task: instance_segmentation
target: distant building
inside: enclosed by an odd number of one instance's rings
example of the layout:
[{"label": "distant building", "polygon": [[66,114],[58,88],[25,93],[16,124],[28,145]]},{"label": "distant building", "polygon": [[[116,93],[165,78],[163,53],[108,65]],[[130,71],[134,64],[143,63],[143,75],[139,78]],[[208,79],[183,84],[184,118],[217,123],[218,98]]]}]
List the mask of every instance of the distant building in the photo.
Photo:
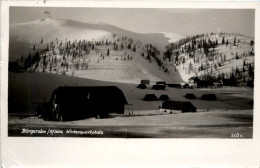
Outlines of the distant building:
[{"label": "distant building", "polygon": [[216,101],[217,98],[215,94],[203,94],[201,97],[202,100],[215,101]]},{"label": "distant building", "polygon": [[215,88],[219,87],[223,87],[223,81],[221,80],[218,81],[213,83]]},{"label": "distant building", "polygon": [[182,85],[180,84],[167,84],[168,87],[175,88],[182,88]]},{"label": "distant building", "polygon": [[149,85],[150,84],[150,80],[141,80],[140,84],[141,82],[141,84],[145,84]]},{"label": "distant building", "polygon": [[192,77],[188,79],[189,88],[190,87],[197,87],[198,77]]},{"label": "distant building", "polygon": [[173,101],[166,101],[164,102],[163,102],[161,107],[160,110],[161,112],[176,113],[192,112],[196,112],[197,108],[190,102]]},{"label": "distant building", "polygon": [[162,94],[159,98],[159,100],[164,101],[168,101],[170,99],[168,95],[164,94]]},{"label": "distant building", "polygon": [[188,99],[196,99],[196,96],[192,93],[187,93],[184,97]]},{"label": "distant building", "polygon": [[142,99],[145,101],[157,101],[158,99],[155,94],[146,94],[144,98]]},{"label": "distant building", "polygon": [[165,85],[166,87],[166,82],[164,81],[158,81],[157,80],[156,85]]},{"label": "distant building", "polygon": [[147,88],[146,85],[141,83],[141,84],[138,85],[137,88],[142,89],[146,89]]},{"label": "distant building", "polygon": [[165,87],[167,86],[163,85],[159,84],[161,85],[154,85],[153,84],[152,89],[157,90],[165,90]]}]

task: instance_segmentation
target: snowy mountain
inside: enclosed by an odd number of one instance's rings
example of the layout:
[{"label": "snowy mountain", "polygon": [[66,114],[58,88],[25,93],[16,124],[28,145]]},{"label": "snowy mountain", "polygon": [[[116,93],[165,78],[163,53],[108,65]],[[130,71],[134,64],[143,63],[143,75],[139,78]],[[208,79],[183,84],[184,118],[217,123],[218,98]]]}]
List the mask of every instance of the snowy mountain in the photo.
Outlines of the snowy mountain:
[{"label": "snowy mountain", "polygon": [[202,78],[206,75],[221,79],[222,78],[229,79],[232,75],[240,81],[245,80],[247,81],[248,79],[253,78],[251,72],[254,67],[254,38],[245,36],[238,34],[221,33],[217,34],[206,34],[194,36],[185,38],[175,43],[168,45],[168,51],[164,58],[167,65],[169,69],[179,72],[181,76],[184,81],[188,82],[189,78],[194,77],[198,77]]},{"label": "snowy mountain", "polygon": [[[10,59],[13,61],[20,57],[23,54],[28,55],[35,44],[38,44],[39,44],[43,38],[43,44],[49,43],[57,38],[59,40],[77,40],[81,39],[92,40],[99,40],[103,38],[106,38],[111,40],[113,35],[130,37],[133,39],[141,41],[143,44],[148,43],[154,44],[160,48],[164,48],[168,43],[169,37],[167,37],[162,33],[156,33],[142,34],[129,31],[119,28],[115,26],[104,23],[84,23],[71,20],[55,19],[42,19],[34,21],[23,23],[10,24],[10,50],[9,48],[10,55]],[[179,36],[175,36],[176,40],[178,40]],[[42,46],[38,45],[38,48],[42,48]]]},{"label": "snowy mountain", "polygon": [[187,36],[176,33],[163,32],[159,32],[162,33],[167,39],[168,37],[168,42],[171,43],[177,42],[179,40],[186,37]]},{"label": "snowy mountain", "polygon": [[232,33],[205,34],[188,37],[178,34],[165,32],[141,34],[122,29],[102,22],[96,23],[84,23],[70,20],[52,19],[42,19],[31,22],[15,24],[10,24],[10,33],[9,60],[18,62],[20,66],[31,71],[54,73],[76,76],[86,78],[108,81],[128,83],[139,83],[141,79],[149,79],[153,82],[160,80],[176,83],[188,82],[191,77],[198,77],[202,79],[206,76],[214,77],[217,79],[224,79],[237,78],[237,82],[246,81],[253,78],[254,58],[254,38]]},{"label": "snowy mountain", "polygon": [[[128,31],[105,23],[85,23],[69,20],[47,19],[43,19],[31,22],[15,24],[10,24],[10,33],[9,60],[18,62],[20,66],[31,71],[63,74],[64,75],[71,75],[86,78],[108,81],[128,83],[139,83],[141,79],[149,79],[153,82],[161,80],[172,82],[177,82],[181,80],[180,76],[177,73],[174,77],[166,73],[156,65],[154,61],[148,61],[139,54],[146,44],[154,45],[161,50],[167,45],[170,38],[161,33],[142,34]],[[177,35],[170,37],[176,39],[182,37]]]}]

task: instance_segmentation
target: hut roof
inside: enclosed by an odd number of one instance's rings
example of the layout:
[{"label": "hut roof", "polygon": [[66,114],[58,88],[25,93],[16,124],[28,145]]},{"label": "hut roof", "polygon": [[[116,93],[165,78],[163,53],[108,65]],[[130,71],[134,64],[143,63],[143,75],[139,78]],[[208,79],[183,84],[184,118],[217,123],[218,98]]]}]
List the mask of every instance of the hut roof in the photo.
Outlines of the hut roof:
[{"label": "hut roof", "polygon": [[165,85],[164,85],[158,84],[160,85],[154,85],[153,84],[152,89],[157,90],[165,90]]},{"label": "hut roof", "polygon": [[162,104],[162,108],[166,109],[177,110],[181,110],[183,112],[195,112],[197,108],[190,102],[173,101],[172,101],[167,101]]},{"label": "hut roof", "polygon": [[158,100],[155,94],[146,94],[144,98],[142,99],[145,101],[154,101]]},{"label": "hut roof", "polygon": [[214,94],[203,94],[201,97],[202,100],[207,100],[212,101],[216,100],[216,95]]},{"label": "hut roof", "polygon": [[146,89],[147,88],[145,84],[142,83],[138,85],[137,88],[144,89]]},{"label": "hut roof", "polygon": [[196,96],[192,93],[187,93],[184,97],[188,99],[196,99]]},{"label": "hut roof", "polygon": [[160,100],[164,101],[169,100],[169,96],[164,94],[163,94],[159,97],[159,101]]},{"label": "hut roof", "polygon": [[181,84],[167,84],[168,87],[181,88]]},{"label": "hut roof", "polygon": [[166,82],[164,81],[158,81],[157,80],[156,85],[160,85],[161,84],[166,85]]},{"label": "hut roof", "polygon": [[141,84],[150,84],[150,80],[141,80]]},{"label": "hut roof", "polygon": [[53,91],[52,98],[55,94],[56,95],[57,101],[61,103],[64,102],[70,101],[70,102],[86,100],[99,101],[103,101],[107,102],[111,101],[120,103],[127,104],[127,101],[123,93],[120,89],[115,86],[62,86],[64,87],[59,87]]}]

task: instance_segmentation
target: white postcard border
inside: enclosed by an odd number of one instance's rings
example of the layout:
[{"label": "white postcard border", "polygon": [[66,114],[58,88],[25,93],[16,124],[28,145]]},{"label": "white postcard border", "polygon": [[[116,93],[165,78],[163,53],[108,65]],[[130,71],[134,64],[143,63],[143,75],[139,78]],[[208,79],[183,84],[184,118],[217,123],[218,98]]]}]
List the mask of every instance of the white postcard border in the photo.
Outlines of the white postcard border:
[{"label": "white postcard border", "polygon": [[[260,88],[258,85],[260,78],[259,74],[260,68],[259,64],[260,60],[258,56],[260,52],[260,4],[256,2],[157,2],[152,1],[147,2],[127,1],[128,2],[116,1],[78,1],[74,2],[70,1],[33,1],[2,1],[1,12],[1,93],[1,135],[2,167],[81,167],[170,167],[256,167],[260,167],[260,108],[259,104]],[[95,7],[138,8],[204,8],[255,9],[255,42],[256,46],[255,51],[255,70],[254,107],[254,118],[253,139],[160,139],[128,139],[106,138],[56,138],[24,137],[15,138],[7,136],[7,131],[8,115],[7,111],[8,81],[8,62],[9,28],[9,6],[30,6],[53,7]]]}]

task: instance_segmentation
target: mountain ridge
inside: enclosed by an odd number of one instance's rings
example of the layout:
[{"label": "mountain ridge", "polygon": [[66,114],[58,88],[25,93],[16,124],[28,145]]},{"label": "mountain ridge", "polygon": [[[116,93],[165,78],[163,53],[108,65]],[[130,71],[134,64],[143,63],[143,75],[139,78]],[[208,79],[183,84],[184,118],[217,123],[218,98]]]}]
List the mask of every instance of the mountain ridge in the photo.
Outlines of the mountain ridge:
[{"label": "mountain ridge", "polygon": [[[169,74],[165,74],[162,69],[157,67],[156,62],[150,63],[143,57],[139,53],[147,44],[155,46],[162,50],[162,52],[169,39],[163,33],[153,33],[145,34],[137,33],[122,29],[115,26],[104,23],[99,23],[95,24],[91,23],[85,23],[67,19],[50,19],[48,18],[29,22],[10,25],[10,43],[9,52],[11,61],[19,61],[23,56],[28,61],[32,57],[29,57],[30,53],[33,58],[39,53],[40,58],[36,61],[40,64],[37,68],[30,67],[29,69],[33,69],[38,72],[47,71],[42,65],[47,54],[49,59],[57,59],[58,64],[55,64],[51,61],[52,66],[46,65],[49,73],[59,73],[73,75],[85,78],[96,79],[100,79],[104,77],[109,77],[102,79],[107,81],[111,80],[120,82],[131,83],[138,83],[142,79],[150,79],[155,82],[156,81],[165,80],[170,82],[174,80]],[[86,67],[80,70],[75,62],[76,60]],[[28,67],[25,62],[20,61],[19,64],[21,64],[23,68]],[[110,57],[104,57],[108,49],[110,49]],[[75,50],[74,46],[84,50],[84,52]],[[71,67],[65,69],[61,64]],[[78,55],[80,58],[75,59],[74,55]],[[92,49],[91,45],[96,45]],[[67,51],[67,47],[72,51]],[[67,61],[61,61],[66,58]],[[66,52],[66,56],[62,55]],[[82,45],[86,46],[83,49]]]}]

